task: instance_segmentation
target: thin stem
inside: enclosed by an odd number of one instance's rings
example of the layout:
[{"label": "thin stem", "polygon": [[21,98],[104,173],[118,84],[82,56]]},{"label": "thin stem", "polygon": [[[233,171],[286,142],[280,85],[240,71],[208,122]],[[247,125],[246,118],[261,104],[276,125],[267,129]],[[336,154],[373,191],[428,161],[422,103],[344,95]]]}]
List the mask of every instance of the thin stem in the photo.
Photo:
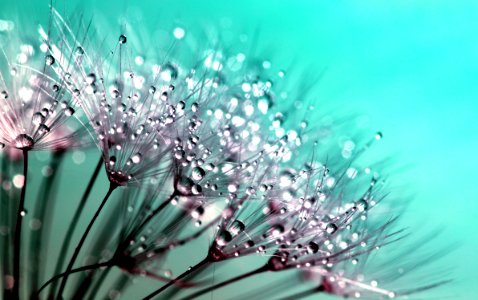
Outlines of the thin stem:
[{"label": "thin stem", "polygon": [[129,244],[130,240],[146,226],[155,216],[159,213],[173,200],[176,195],[176,193],[172,193],[169,197],[158,206],[155,210],[150,212],[146,218],[125,238],[122,244],[117,248],[122,251],[123,251],[125,247]]},{"label": "thin stem", "polygon": [[64,156],[65,152],[61,151],[53,154],[53,157],[50,165],[52,172],[49,177],[45,177],[42,183],[41,201],[35,202],[34,218],[42,222],[40,228],[31,232],[29,251],[30,251],[31,277],[30,287],[33,293],[38,289],[39,281],[42,280],[45,261],[42,257],[45,252],[43,248],[43,243],[48,244],[50,228],[51,226],[51,215],[52,207],[56,199],[52,194],[55,195],[55,179],[59,173],[58,171]]},{"label": "thin stem", "polygon": [[145,297],[144,296],[143,300],[148,300],[158,295],[174,284],[176,283],[185,277],[197,271],[208,263],[210,262],[208,257],[207,257],[194,266],[189,268],[189,269],[174,279],[170,281],[164,285],[160,288],[151,293]]},{"label": "thin stem", "polygon": [[37,290],[35,294],[38,296],[44,288],[45,288],[50,284],[55,281],[64,276],[79,272],[84,271],[97,269],[103,267],[111,266],[112,261],[108,261],[106,262],[100,263],[96,263],[91,265],[80,267],[72,270],[68,272],[64,272],[60,274],[54,276],[47,281]]},{"label": "thin stem", "polygon": [[75,262],[84,243],[92,227],[111,194],[118,186],[116,184],[110,183],[109,189],[99,207],[87,227],[75,249],[75,250],[66,270],[66,276],[62,280],[57,296],[57,299],[62,299],[62,294],[66,284],[69,274],[68,274],[72,269]]},{"label": "thin stem", "polygon": [[204,294],[223,287],[251,276],[256,275],[260,273],[268,271],[269,269],[267,265],[264,265],[264,266],[241,275],[232,278],[214,285],[196,292],[181,299],[182,300],[188,300],[196,298]]},{"label": "thin stem", "polygon": [[19,299],[20,295],[20,274],[21,240],[21,236],[23,216],[25,212],[24,203],[25,205],[25,199],[27,184],[28,162],[28,150],[23,150],[23,171],[24,181],[21,192],[20,202],[18,208],[16,220],[15,232],[14,239],[14,254],[13,271],[14,283],[12,293],[12,299]]},{"label": "thin stem", "polygon": [[[69,226],[61,247],[60,250],[54,273],[52,274],[56,274],[60,273],[63,267],[67,252],[74,232],[76,228],[81,215],[82,215],[85,206],[102,166],[103,162],[103,158],[100,156],[99,160],[84,192],[71,222]],[[57,281],[52,286],[50,293],[52,297],[56,289]]]}]

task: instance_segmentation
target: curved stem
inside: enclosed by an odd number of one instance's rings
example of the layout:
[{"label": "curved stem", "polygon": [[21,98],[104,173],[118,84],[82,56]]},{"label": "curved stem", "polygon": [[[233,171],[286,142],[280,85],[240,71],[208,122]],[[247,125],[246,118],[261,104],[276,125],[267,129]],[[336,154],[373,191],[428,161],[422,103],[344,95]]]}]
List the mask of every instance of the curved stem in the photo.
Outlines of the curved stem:
[{"label": "curved stem", "polygon": [[[72,220],[69,226],[61,247],[60,250],[54,273],[52,274],[56,274],[60,273],[63,267],[67,252],[74,232],[76,228],[90,194],[95,183],[102,166],[103,162],[103,158],[100,156],[99,160],[84,192],[80,201],[79,205],[76,210]],[[57,281],[52,286],[49,298],[53,298],[53,294],[55,293]]]},{"label": "curved stem", "polygon": [[92,219],[91,220],[76,247],[72,257],[71,258],[67,268],[65,272],[68,273],[63,278],[57,295],[57,299],[62,299],[62,294],[66,284],[69,274],[68,274],[72,269],[75,262],[84,243],[92,227],[111,194],[118,186],[116,184],[110,183],[109,189]]},{"label": "curved stem", "polygon": [[37,290],[35,294],[38,296],[44,288],[45,288],[50,284],[58,279],[67,275],[68,275],[79,272],[84,271],[97,269],[102,267],[111,266],[112,262],[110,261],[106,261],[108,262],[98,263],[94,264],[77,268],[72,270],[69,272],[64,272],[60,274],[54,276],[47,281]]},{"label": "curved stem", "polygon": [[214,285],[196,292],[181,299],[182,300],[188,300],[196,298],[204,294],[223,287],[251,276],[264,272],[268,271],[269,269],[267,265],[266,265],[259,268],[238,276],[232,278]]},{"label": "curved stem", "polygon": [[158,295],[174,284],[176,283],[185,277],[197,271],[204,266],[209,262],[209,257],[207,257],[194,266],[189,268],[187,271],[183,272],[183,273],[160,288],[143,298],[143,300],[148,300]]},{"label": "curved stem", "polygon": [[13,287],[12,294],[13,299],[19,299],[20,293],[20,274],[21,240],[21,236],[22,224],[24,212],[24,207],[25,199],[27,184],[28,162],[28,150],[23,150],[23,169],[24,181],[21,192],[20,202],[18,208],[16,220],[15,232],[14,239],[14,254],[13,271],[14,283]]}]

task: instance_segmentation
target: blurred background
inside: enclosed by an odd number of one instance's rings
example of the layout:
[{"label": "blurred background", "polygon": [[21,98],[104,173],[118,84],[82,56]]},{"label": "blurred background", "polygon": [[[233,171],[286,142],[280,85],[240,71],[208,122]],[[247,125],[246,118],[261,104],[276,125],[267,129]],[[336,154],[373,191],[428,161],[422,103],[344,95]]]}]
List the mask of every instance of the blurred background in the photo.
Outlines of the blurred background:
[{"label": "blurred background", "polygon": [[[437,296],[412,296],[411,299],[436,299],[440,297],[451,299],[478,299],[478,222],[477,154],[478,146],[478,60],[478,2],[454,0],[327,1],[297,0],[256,1],[176,0],[127,1],[109,0],[101,1],[84,0],[80,1],[54,1],[60,12],[84,14],[100,24],[107,24],[119,32],[126,19],[133,28],[139,25],[152,29],[159,24],[178,24],[187,31],[194,28],[211,26],[220,31],[225,40],[241,35],[254,39],[262,55],[270,55],[271,65],[276,65],[302,80],[302,74],[322,74],[309,98],[313,99],[316,110],[333,111],[346,114],[360,114],[363,121],[374,131],[382,131],[385,137],[374,149],[373,156],[378,160],[391,156],[396,172],[392,177],[397,188],[390,192],[412,196],[413,200],[403,224],[413,230],[425,232],[427,228],[443,227],[444,231],[433,244],[437,247],[448,246],[452,250],[439,263],[439,267],[451,268],[450,276],[456,280]],[[4,1],[0,2],[0,20],[22,20],[16,23],[23,30],[35,30],[37,23],[47,24],[48,18],[48,1]],[[73,153],[68,163],[75,168],[65,168],[64,179],[73,184],[62,188],[67,193],[80,195],[86,181],[84,177],[92,172],[98,153]],[[241,287],[240,283],[227,290],[216,291],[214,300]],[[58,206],[58,211],[73,211],[67,200]],[[98,196],[104,192],[98,183],[94,188]],[[135,299],[134,287],[125,299]],[[45,160],[42,154],[37,154],[38,164]],[[93,214],[95,203],[91,203],[89,214]],[[243,283],[242,287],[250,285],[253,280]]]}]

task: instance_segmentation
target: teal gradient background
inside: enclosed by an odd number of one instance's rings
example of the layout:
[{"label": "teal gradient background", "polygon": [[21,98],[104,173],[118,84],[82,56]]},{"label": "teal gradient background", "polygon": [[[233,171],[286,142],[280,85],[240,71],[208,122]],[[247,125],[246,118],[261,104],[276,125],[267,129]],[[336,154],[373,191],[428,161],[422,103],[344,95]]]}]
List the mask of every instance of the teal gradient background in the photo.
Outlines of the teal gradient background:
[{"label": "teal gradient background", "polygon": [[[324,73],[314,90],[313,97],[317,109],[332,110],[348,114],[357,112],[368,116],[370,126],[384,132],[384,140],[373,150],[378,159],[392,157],[392,163],[402,167],[392,177],[400,188],[391,192],[413,195],[414,200],[406,216],[405,225],[421,231],[438,226],[446,228],[433,245],[451,246],[453,250],[439,262],[438,266],[452,269],[450,276],[456,280],[441,292],[446,299],[478,299],[478,158],[478,26],[478,1],[411,0],[371,1],[300,1],[296,0],[246,1],[97,1],[85,1],[56,1],[59,10],[83,12],[119,28],[119,15],[148,27],[169,22],[180,24],[186,29],[204,25],[220,27],[226,35],[259,32],[258,46],[273,57],[273,62],[299,73]],[[26,14],[28,21],[46,22],[48,15],[48,1],[4,1],[0,2],[0,18],[7,20],[12,13]],[[74,180],[80,180],[70,193],[80,193],[83,184],[80,178]],[[221,299],[219,290],[213,299]],[[90,172],[86,167],[83,176]],[[79,174],[69,174],[71,179]],[[98,195],[102,193],[97,185]]]}]

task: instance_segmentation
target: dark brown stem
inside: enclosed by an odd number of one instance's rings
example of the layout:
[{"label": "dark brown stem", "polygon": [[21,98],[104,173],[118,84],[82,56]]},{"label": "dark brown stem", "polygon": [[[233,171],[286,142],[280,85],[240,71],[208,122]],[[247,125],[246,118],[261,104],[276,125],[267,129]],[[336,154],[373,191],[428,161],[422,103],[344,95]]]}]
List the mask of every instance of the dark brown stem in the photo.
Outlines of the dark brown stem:
[{"label": "dark brown stem", "polygon": [[112,262],[108,261],[109,262],[98,263],[87,266],[80,267],[72,270],[69,272],[64,272],[60,274],[56,275],[51,278],[40,287],[41,288],[36,291],[36,296],[38,296],[44,288],[45,288],[50,284],[55,281],[64,276],[79,272],[84,271],[97,269],[103,267],[111,266]]},{"label": "dark brown stem", "polygon": [[28,162],[28,150],[23,150],[23,170],[24,180],[21,192],[20,202],[18,208],[16,219],[15,233],[14,238],[14,256],[13,271],[14,283],[12,293],[12,299],[18,300],[20,296],[20,272],[21,250],[21,236],[23,216],[25,212],[24,203],[25,205],[25,199],[27,184]]}]

